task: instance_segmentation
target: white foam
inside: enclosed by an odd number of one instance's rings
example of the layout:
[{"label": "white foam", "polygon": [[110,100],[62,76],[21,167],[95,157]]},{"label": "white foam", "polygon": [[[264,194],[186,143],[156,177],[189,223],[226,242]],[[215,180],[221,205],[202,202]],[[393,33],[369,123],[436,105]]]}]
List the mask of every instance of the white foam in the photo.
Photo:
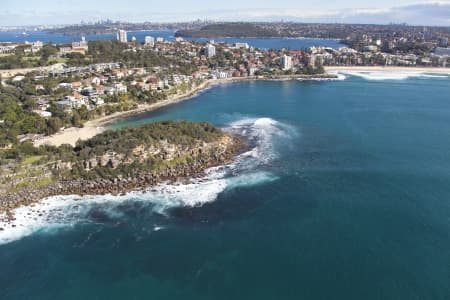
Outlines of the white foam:
[{"label": "white foam", "polygon": [[[106,195],[81,197],[77,196],[58,196],[45,199],[30,207],[22,207],[13,211],[15,219],[11,224],[1,221],[5,216],[0,215],[0,227],[4,229],[0,234],[0,245],[14,241],[37,232],[42,233],[52,233],[85,222],[98,222],[90,216],[93,210],[99,209],[111,219],[121,219],[123,215],[120,206],[127,202],[140,202],[149,203],[154,211],[163,214],[170,208],[185,206],[192,207],[215,201],[220,193],[240,187],[249,187],[277,180],[277,176],[268,171],[258,170],[260,166],[265,166],[278,157],[275,145],[275,138],[289,138],[296,133],[293,128],[269,118],[254,119],[246,119],[231,123],[225,130],[229,132],[243,134],[255,146],[247,152],[240,155],[230,164],[208,169],[203,177],[190,179],[187,184],[161,184],[146,191],[134,192],[119,196]],[[155,227],[154,231],[162,230],[162,227]]]},{"label": "white foam", "polygon": [[339,71],[338,74],[341,74],[358,77],[368,80],[376,81],[387,80],[405,80],[411,78],[449,78],[448,73],[447,75],[439,73],[418,72],[412,71]]}]

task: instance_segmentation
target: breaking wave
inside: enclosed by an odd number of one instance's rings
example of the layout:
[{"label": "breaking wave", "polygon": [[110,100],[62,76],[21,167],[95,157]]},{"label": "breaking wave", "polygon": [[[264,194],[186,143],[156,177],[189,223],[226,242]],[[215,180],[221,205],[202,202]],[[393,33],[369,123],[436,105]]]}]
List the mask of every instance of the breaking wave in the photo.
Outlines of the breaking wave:
[{"label": "breaking wave", "polygon": [[391,71],[339,71],[338,74],[346,75],[350,76],[359,77],[368,80],[376,81],[389,80],[405,80],[411,78],[449,78],[450,72],[447,74],[440,73],[418,72],[413,72]]},{"label": "breaking wave", "polygon": [[[290,139],[295,133],[295,129],[269,118],[256,118],[239,120],[230,124],[224,130],[230,133],[239,135],[246,139],[250,146],[248,151],[237,156],[234,161],[226,165],[206,169],[204,176],[197,178],[192,178],[186,183],[167,183],[158,185],[145,191],[133,192],[120,196],[105,195],[97,196],[59,196],[47,198],[32,206],[19,208],[14,211],[14,219],[10,224],[0,220],[0,245],[14,241],[37,232],[42,233],[56,232],[61,229],[84,223],[102,223],[101,219],[92,216],[99,211],[104,214],[106,219],[120,220],[125,217],[121,208],[126,203],[140,203],[147,204],[153,212],[164,215],[171,208],[200,206],[206,203],[215,201],[221,193],[241,187],[250,187],[274,181],[278,179],[277,175],[272,171],[271,164],[277,159],[279,155],[276,145],[281,141]],[[162,226],[155,226],[154,231],[163,230]]]}]

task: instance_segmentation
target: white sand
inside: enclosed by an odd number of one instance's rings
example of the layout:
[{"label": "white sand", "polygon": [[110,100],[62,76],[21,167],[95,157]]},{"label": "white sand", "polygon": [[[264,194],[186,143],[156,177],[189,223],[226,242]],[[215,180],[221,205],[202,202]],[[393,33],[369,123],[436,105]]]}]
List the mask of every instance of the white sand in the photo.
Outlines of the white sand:
[{"label": "white sand", "polygon": [[34,146],[40,146],[46,144],[48,145],[59,146],[63,144],[69,144],[74,146],[78,140],[85,140],[90,138],[104,131],[106,129],[103,127],[97,127],[90,124],[86,124],[83,128],[79,128],[71,127],[63,130],[53,135],[45,137],[34,142]]}]

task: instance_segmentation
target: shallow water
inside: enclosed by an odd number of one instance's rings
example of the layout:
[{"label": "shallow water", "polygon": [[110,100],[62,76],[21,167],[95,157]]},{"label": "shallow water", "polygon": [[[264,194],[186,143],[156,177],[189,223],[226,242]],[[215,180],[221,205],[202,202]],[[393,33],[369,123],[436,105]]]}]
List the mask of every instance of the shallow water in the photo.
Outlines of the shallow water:
[{"label": "shallow water", "polygon": [[346,74],[347,80],[324,82],[272,81],[242,82],[217,86],[188,101],[119,122],[114,127],[134,125],[165,119],[205,120],[246,137],[254,147],[227,166],[212,169],[201,179],[182,186],[163,185],[146,193],[136,193],[121,197],[92,197],[79,202],[68,196],[64,201],[50,199],[40,207],[42,218],[25,210],[17,231],[0,232],[0,299],[288,299],[448,299],[450,271],[450,122],[449,77],[411,76],[390,79],[386,74]]}]

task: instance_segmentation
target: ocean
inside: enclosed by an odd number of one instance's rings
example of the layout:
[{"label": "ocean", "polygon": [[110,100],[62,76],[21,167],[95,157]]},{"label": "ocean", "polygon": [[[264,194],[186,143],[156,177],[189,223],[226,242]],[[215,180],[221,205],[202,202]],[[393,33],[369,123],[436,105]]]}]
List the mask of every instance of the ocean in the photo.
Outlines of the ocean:
[{"label": "ocean", "polygon": [[162,185],[148,191],[115,197],[109,196],[85,197],[81,202],[70,196],[48,199],[38,206],[18,210],[15,230],[0,231],[0,299],[373,299],[450,299],[450,100],[450,77],[445,75],[426,74],[347,72],[337,81],[259,81],[231,83],[214,86],[190,100],[117,122],[111,126],[117,128],[168,119],[207,121],[246,138],[252,147],[227,165],[210,169],[204,177],[183,185]]},{"label": "ocean", "polygon": [[[345,46],[338,41],[326,39],[314,39],[306,38],[302,39],[282,38],[215,38],[214,40],[218,42],[225,42],[230,44],[239,43],[247,43],[251,46],[262,49],[279,49],[283,48],[296,49],[306,48],[316,46],[330,47],[336,49]],[[41,41],[45,43],[66,44],[81,40],[81,36],[57,34],[53,34],[43,31],[31,31],[24,34],[21,32],[0,32],[0,42],[10,42],[17,43]],[[162,37],[166,40],[172,41],[176,40],[174,36],[175,31],[169,30],[163,30],[159,31],[129,31],[127,35],[129,41],[134,36],[138,42],[144,42],[145,36]],[[116,39],[116,34],[100,34],[96,35],[85,35],[87,41],[98,40],[112,40]],[[208,42],[210,39],[200,38],[187,38],[191,40],[203,42]]]}]

